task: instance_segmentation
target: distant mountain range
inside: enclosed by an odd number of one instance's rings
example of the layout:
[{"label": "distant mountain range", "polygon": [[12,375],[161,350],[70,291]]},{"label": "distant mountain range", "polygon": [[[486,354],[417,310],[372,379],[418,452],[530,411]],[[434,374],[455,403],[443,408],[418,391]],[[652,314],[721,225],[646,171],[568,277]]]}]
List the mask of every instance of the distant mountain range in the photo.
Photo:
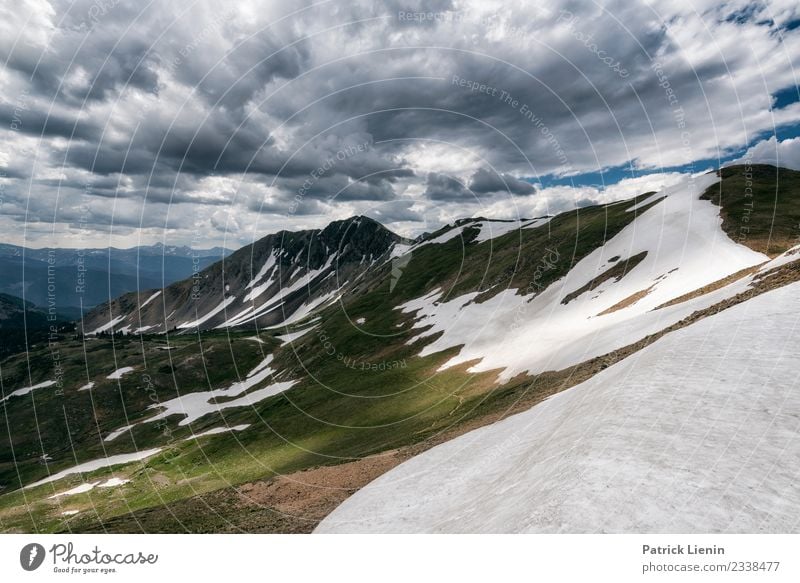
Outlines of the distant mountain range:
[{"label": "distant mountain range", "polygon": [[114,248],[84,249],[33,249],[0,243],[0,292],[21,298],[49,311],[55,310],[63,318],[79,319],[82,312],[127,292],[164,286],[187,277],[228,255],[231,251],[218,247],[194,250],[184,246],[167,246],[159,244],[123,249]]}]

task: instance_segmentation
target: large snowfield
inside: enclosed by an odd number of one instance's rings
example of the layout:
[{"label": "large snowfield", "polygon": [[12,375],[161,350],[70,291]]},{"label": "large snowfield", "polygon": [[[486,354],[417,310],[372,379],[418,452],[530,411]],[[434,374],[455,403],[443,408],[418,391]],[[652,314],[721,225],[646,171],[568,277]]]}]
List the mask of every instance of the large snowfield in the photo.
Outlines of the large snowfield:
[{"label": "large snowfield", "polygon": [[[657,310],[658,306],[744,269],[767,262],[769,258],[731,240],[722,230],[718,207],[699,196],[720,179],[715,174],[706,174],[686,179],[652,196],[627,210],[660,200],[655,206],[645,211],[608,242],[578,262],[565,276],[534,296],[508,288],[483,303],[475,303],[477,291],[443,301],[444,290],[415,299],[397,308],[415,316],[414,328],[421,330],[412,341],[441,334],[421,350],[422,357],[461,345],[460,353],[446,363],[445,367],[478,360],[469,370],[477,373],[501,368],[500,381],[506,381],[520,373],[534,374],[549,370],[560,370],[623,347],[671,325],[692,313],[722,299],[719,294],[710,294]],[[613,278],[565,303],[567,297],[613,267],[616,263],[646,252],[645,257],[618,281]],[[542,259],[553,263],[570,262],[571,257],[553,257],[549,251]],[[635,294],[643,295],[625,307],[615,309]]]},{"label": "large snowfield", "polygon": [[800,282],[762,295],[670,334],[586,381],[543,402],[528,411],[464,435],[420,455],[390,471],[348,499],[319,525],[317,532],[793,532],[800,531],[800,385],[797,356],[800,352]]}]

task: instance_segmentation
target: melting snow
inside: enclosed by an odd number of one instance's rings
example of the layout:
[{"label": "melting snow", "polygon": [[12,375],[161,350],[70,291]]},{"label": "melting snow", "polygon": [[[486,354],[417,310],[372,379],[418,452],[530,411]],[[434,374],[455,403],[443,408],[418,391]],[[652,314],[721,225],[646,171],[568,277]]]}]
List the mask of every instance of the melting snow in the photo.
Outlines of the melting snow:
[{"label": "melting snow", "polygon": [[271,276],[267,281],[254,287],[253,289],[246,294],[242,300],[242,303],[246,303],[250,302],[264,293],[268,288],[274,284],[275,281]]},{"label": "melting snow", "polygon": [[83,463],[51,475],[48,477],[23,487],[23,489],[27,489],[52,482],[60,479],[66,476],[78,473],[85,473],[112,466],[130,463],[148,458],[160,452],[162,448],[157,448],[130,453],[114,455]]},{"label": "melting snow", "polygon": [[475,226],[474,223],[469,223],[458,227],[454,227],[442,234],[432,239],[423,242],[422,245],[427,244],[442,244],[447,242],[461,235],[465,229]]},{"label": "melting snow", "polygon": [[106,488],[116,487],[130,482],[130,480],[113,477],[105,481],[86,482],[78,486],[66,491],[58,493],[48,497],[48,499],[53,499],[61,497],[80,494],[88,492],[94,489],[95,487]]},{"label": "melting snow", "polygon": [[115,487],[126,484],[131,480],[113,477],[109,479],[105,482],[98,485],[98,487],[102,488],[106,488]]},{"label": "melting snow", "polygon": [[133,371],[135,369],[129,366],[127,367],[123,367],[116,370],[110,374],[105,378],[113,380],[121,379],[124,375]]},{"label": "melting snow", "polygon": [[[233,383],[230,387],[208,391],[201,391],[184,394],[174,399],[151,405],[148,409],[161,409],[160,413],[134,424],[117,429],[109,434],[103,441],[111,441],[136,425],[143,423],[149,423],[175,415],[185,416],[177,425],[186,426],[208,414],[231,408],[252,405],[271,396],[279,394],[294,386],[296,381],[275,382],[260,389],[247,392],[275,373],[269,366],[274,356],[269,355],[250,372],[244,380]],[[218,399],[228,399],[221,402],[214,402]]]},{"label": "melting snow", "polygon": [[273,355],[271,354],[266,357],[255,367],[247,374],[247,378],[251,378],[258,373],[266,369],[271,363],[273,359]]},{"label": "melting snow", "polygon": [[282,326],[290,325],[303,319],[317,308],[339,299],[340,295],[338,290],[334,290],[330,292],[322,295],[309,302],[303,304],[280,324]]},{"label": "melting snow", "polygon": [[150,303],[162,293],[160,289],[159,291],[157,291],[146,300],[139,308],[140,310]]},{"label": "melting snow", "polygon": [[66,491],[58,493],[48,497],[48,499],[54,499],[63,496],[67,496],[80,494],[85,493],[92,490],[99,482],[92,483],[83,483],[78,486]]},{"label": "melting snow", "polygon": [[553,216],[546,216],[544,217],[539,217],[534,219],[521,227],[524,229],[528,229],[537,228],[549,223],[552,220]]},{"label": "melting snow", "polygon": [[84,391],[92,389],[95,385],[95,381],[91,381],[86,384],[82,386],[77,390],[79,391]]},{"label": "melting snow", "polygon": [[244,289],[249,289],[251,288],[266,275],[268,271],[274,267],[276,263],[276,254],[273,252],[267,259],[257,274],[247,285]]},{"label": "melting snow", "polygon": [[186,438],[185,441],[196,439],[203,437],[225,433],[233,431],[237,432],[242,431],[248,428],[251,424],[240,424],[242,425],[229,426],[213,428],[208,430],[191,436]]},{"label": "melting snow", "polygon": [[3,402],[15,396],[19,396],[27,394],[37,389],[44,388],[55,385],[56,381],[51,380],[47,380],[38,384],[18,389],[7,395],[4,398],[0,399],[0,402]]},{"label": "melting snow", "polygon": [[479,243],[488,241],[492,239],[500,237],[514,231],[516,231],[528,225],[529,221],[522,222],[517,220],[505,221],[493,221],[487,220],[476,224],[481,230],[472,242]]},{"label": "melting snow", "polygon": [[400,257],[404,255],[413,248],[413,245],[397,243],[393,245],[390,255],[390,258]]},{"label": "melting snow", "polygon": [[763,294],[668,335],[584,382],[547,400],[528,411],[464,435],[420,455],[390,471],[348,499],[321,523],[316,532],[795,532],[800,511],[800,491],[797,487],[797,434],[800,403],[796,356],[800,351],[800,283]]},{"label": "melting snow", "polygon": [[108,442],[112,441],[135,426],[135,424],[130,424],[132,425],[125,426],[116,430],[115,430],[110,433],[104,438],[104,442]]},{"label": "melting snow", "polygon": [[[235,326],[251,322],[264,315],[282,306],[285,298],[296,291],[309,286],[316,278],[330,267],[338,254],[332,254],[328,258],[323,266],[317,269],[309,270],[306,274],[301,276],[290,285],[284,288],[280,288],[277,293],[262,305],[257,307],[251,306],[216,327],[221,328]],[[287,324],[290,320],[286,320],[283,324]],[[294,271],[299,270],[297,266]]]},{"label": "melting snow", "polygon": [[[762,263],[768,258],[730,240],[720,228],[719,208],[708,201],[700,200],[699,195],[720,179],[712,174],[686,181],[663,191],[664,201],[636,218],[610,241],[581,260],[568,274],[533,297],[519,294],[515,289],[504,290],[483,303],[474,303],[475,293],[466,294],[446,302],[439,301],[441,293],[432,293],[397,307],[405,312],[417,312],[414,328],[425,328],[413,340],[442,334],[422,349],[422,356],[463,345],[459,354],[446,363],[447,367],[476,359],[480,361],[469,370],[476,373],[501,368],[500,380],[505,381],[520,373],[534,373],[565,368],[630,344],[687,316],[715,296],[711,295],[658,310],[653,309],[670,300],[714,282],[742,269]],[[619,281],[611,280],[563,305],[564,296],[584,286],[613,265],[610,259],[616,256],[627,258],[645,251],[646,257]],[[650,292],[624,308],[599,315],[645,289]],[[571,259],[555,257],[550,253],[541,260],[542,265]]]},{"label": "melting snow", "polygon": [[193,328],[198,327],[205,322],[210,319],[223,310],[235,300],[235,296],[230,296],[222,301],[218,306],[203,316],[194,321],[189,322],[185,322],[177,326],[180,329]]}]

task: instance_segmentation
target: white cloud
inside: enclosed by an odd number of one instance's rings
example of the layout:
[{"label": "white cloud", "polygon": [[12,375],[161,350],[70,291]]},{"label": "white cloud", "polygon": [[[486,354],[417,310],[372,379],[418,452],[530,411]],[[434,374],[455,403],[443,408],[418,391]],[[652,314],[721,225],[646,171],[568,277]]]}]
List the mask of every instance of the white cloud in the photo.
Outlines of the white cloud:
[{"label": "white cloud", "polygon": [[786,139],[779,142],[774,135],[768,139],[760,141],[755,145],[748,149],[746,153],[742,157],[727,164],[727,166],[737,164],[741,164],[747,161],[753,164],[769,164],[800,171],[800,138],[796,138]]}]

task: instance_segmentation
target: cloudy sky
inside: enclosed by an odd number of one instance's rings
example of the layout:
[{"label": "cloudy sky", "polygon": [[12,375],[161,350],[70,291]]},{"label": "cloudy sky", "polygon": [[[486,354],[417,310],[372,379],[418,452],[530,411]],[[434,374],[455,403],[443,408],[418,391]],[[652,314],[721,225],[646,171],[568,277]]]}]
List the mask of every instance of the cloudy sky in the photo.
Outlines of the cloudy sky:
[{"label": "cloudy sky", "polygon": [[35,246],[129,246],[158,242],[237,247],[276,230],[315,227],[355,214],[366,214],[409,236],[465,216],[536,216],[634,195],[674,181],[681,172],[698,172],[744,157],[800,168],[800,97],[797,90],[800,49],[800,5],[794,0],[772,2],[687,0],[552,1],[542,8],[529,1],[385,0],[377,1],[152,2],[25,0],[0,7],[0,228],[5,242]]}]

